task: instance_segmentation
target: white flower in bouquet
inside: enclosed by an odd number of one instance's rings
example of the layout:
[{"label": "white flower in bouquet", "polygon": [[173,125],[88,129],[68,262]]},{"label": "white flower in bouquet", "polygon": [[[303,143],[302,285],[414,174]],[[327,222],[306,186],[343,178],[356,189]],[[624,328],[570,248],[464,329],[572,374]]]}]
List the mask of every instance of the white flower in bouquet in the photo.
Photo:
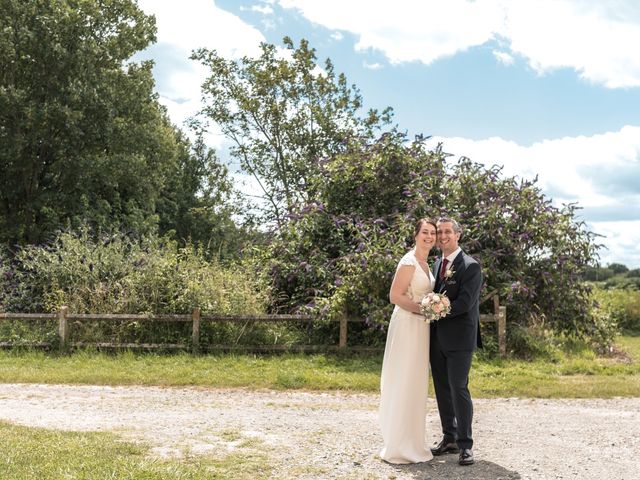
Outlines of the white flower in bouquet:
[{"label": "white flower in bouquet", "polygon": [[437,320],[447,315],[451,309],[451,305],[449,300],[445,294],[441,294],[430,292],[421,300],[420,307],[421,311],[424,316],[427,323]]}]

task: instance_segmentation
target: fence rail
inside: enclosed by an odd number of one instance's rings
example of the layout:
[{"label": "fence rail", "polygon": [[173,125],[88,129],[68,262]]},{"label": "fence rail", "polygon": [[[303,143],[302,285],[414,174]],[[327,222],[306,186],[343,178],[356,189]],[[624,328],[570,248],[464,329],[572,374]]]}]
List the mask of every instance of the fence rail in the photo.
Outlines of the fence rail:
[{"label": "fence rail", "polygon": [[[0,313],[0,320],[58,320],[58,348],[62,351],[72,348],[90,347],[105,348],[187,350],[197,353],[223,350],[282,351],[316,351],[329,350],[376,351],[380,348],[347,345],[348,331],[348,323],[363,323],[363,319],[343,317],[339,319],[339,340],[337,345],[201,345],[200,338],[200,328],[203,322],[278,322],[291,321],[305,323],[318,322],[318,317],[307,315],[202,315],[199,308],[194,308],[191,314],[169,314],[147,315],[117,314],[93,314],[69,313],[68,307],[64,306],[56,313]],[[74,321],[128,321],[161,322],[183,322],[192,324],[191,344],[121,343],[99,342],[69,342],[70,328]],[[480,322],[496,323],[500,356],[506,355],[506,307],[500,306],[498,295],[485,297],[483,301],[489,298],[493,298],[494,314],[480,314]],[[8,348],[19,346],[50,348],[54,346],[49,342],[32,342],[26,343],[0,342],[0,348]]]}]

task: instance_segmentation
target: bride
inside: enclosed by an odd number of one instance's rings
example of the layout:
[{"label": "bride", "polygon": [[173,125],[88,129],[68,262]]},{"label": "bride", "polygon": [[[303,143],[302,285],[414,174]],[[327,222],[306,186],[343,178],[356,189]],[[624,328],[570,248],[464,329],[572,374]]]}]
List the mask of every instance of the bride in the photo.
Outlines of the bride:
[{"label": "bride", "polygon": [[429,338],[429,325],[420,313],[419,303],[425,295],[433,290],[435,280],[426,261],[428,255],[436,241],[436,221],[424,218],[417,222],[414,230],[415,248],[402,257],[397,267],[390,291],[390,300],[395,306],[389,325],[381,375],[381,397],[379,411],[379,420],[383,438],[383,446],[379,456],[385,461],[397,464],[422,462],[432,459],[432,454],[425,446],[425,426],[428,380]]}]

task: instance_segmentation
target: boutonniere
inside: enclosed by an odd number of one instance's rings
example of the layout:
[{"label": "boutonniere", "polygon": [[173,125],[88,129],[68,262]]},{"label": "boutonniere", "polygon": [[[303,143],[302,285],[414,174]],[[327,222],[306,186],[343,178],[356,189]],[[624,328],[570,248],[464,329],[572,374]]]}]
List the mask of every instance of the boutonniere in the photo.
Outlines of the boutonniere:
[{"label": "boutonniere", "polygon": [[444,277],[445,275],[445,279],[449,280],[454,276],[455,272],[455,271],[451,269],[447,269],[445,272]]}]

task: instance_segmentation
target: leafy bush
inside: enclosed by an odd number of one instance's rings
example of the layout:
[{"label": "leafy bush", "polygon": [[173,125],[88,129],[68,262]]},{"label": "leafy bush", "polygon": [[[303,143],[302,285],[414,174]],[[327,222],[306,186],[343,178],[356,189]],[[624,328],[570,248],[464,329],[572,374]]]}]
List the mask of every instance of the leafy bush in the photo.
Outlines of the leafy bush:
[{"label": "leafy bush", "polygon": [[[193,308],[199,307],[203,314],[256,314],[265,312],[266,292],[258,285],[253,266],[246,263],[223,265],[215,261],[205,260],[202,251],[188,245],[178,249],[175,243],[162,238],[152,237],[136,240],[124,235],[113,236],[94,241],[86,232],[81,234],[61,233],[50,246],[26,246],[17,252],[12,269],[8,271],[5,263],[3,278],[10,277],[10,282],[4,281],[4,307],[6,311],[25,312],[54,312],[64,305],[69,306],[69,313],[123,313],[136,314],[191,313]],[[147,341],[173,341],[178,337],[189,338],[190,323],[173,323],[127,322],[118,326],[111,322],[74,325],[76,340],[97,341],[135,339]],[[275,333],[249,325],[206,323],[202,327],[202,337],[205,342],[214,343],[236,342],[255,333],[272,337]],[[11,331],[3,331],[3,337],[14,337],[25,328],[15,323]]]},{"label": "leafy bush", "polygon": [[636,268],[636,269],[629,270],[626,275],[627,277],[632,278],[640,278],[640,268]]},{"label": "leafy bush", "polygon": [[3,249],[0,246],[0,312],[4,311],[5,307],[6,297],[10,289],[11,279],[12,273],[10,270],[10,266],[8,257]]},{"label": "leafy bush", "polygon": [[640,277],[632,276],[623,276],[619,275],[608,279],[604,284],[604,289],[629,289],[640,290]]},{"label": "leafy bush", "polygon": [[626,289],[606,289],[596,288],[594,291],[594,296],[598,305],[598,311],[603,315],[608,315],[617,326],[626,333],[640,334],[640,291],[628,288]]},{"label": "leafy bush", "polygon": [[190,313],[194,307],[200,307],[203,313],[237,314],[262,312],[264,308],[264,296],[259,291],[248,266],[238,265],[224,267],[215,261],[205,261],[200,251],[189,245],[180,249],[172,242],[162,238],[150,237],[138,241],[123,235],[108,237],[96,242],[85,233],[78,235],[63,233],[57,237],[51,246],[25,246],[16,255],[13,282],[18,288],[16,293],[9,299],[10,310],[28,312],[37,311],[52,312],[67,304],[71,312],[118,313]]}]

